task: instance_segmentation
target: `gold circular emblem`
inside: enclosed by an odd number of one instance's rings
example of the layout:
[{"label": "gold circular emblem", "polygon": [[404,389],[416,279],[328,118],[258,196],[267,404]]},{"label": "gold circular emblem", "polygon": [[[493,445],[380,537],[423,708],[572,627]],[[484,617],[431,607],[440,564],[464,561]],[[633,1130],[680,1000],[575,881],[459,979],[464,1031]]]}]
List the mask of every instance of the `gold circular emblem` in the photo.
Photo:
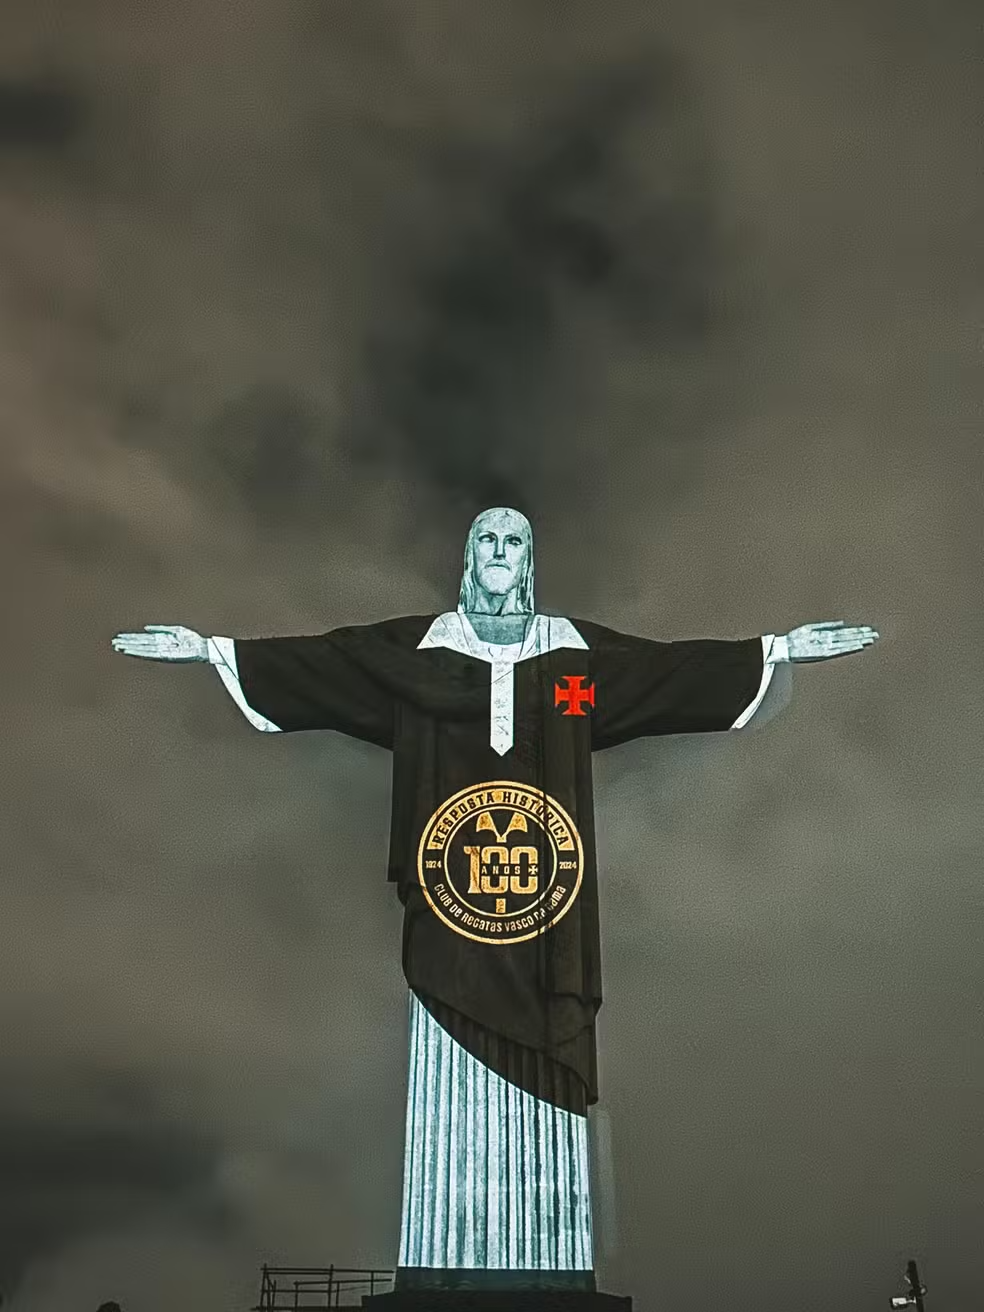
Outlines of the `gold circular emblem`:
[{"label": "gold circular emblem", "polygon": [[476,941],[498,945],[521,942],[551,929],[569,910],[580,889],[584,862],[581,838],[568,812],[546,793],[515,782],[498,780],[472,786],[453,795],[436,810],[426,825],[418,848],[418,876],[425,896],[434,913],[453,931]]}]

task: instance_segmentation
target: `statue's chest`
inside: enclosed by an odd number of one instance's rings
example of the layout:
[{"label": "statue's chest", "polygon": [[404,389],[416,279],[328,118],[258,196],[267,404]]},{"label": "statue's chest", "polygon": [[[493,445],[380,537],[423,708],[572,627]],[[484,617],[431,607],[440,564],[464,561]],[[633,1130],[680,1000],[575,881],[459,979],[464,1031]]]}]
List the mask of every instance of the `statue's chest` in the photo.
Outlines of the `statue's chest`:
[{"label": "statue's chest", "polygon": [[526,637],[529,629],[529,617],[522,615],[507,615],[503,616],[483,615],[469,615],[469,623],[477,639],[482,643],[501,647],[522,644]]}]

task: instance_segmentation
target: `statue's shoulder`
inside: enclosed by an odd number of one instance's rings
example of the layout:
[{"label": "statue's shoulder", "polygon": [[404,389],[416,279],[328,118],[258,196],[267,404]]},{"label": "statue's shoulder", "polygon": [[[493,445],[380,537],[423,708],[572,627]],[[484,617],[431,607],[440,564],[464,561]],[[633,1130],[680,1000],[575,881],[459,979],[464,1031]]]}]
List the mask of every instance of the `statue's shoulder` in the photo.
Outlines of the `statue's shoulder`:
[{"label": "statue's shoulder", "polygon": [[435,612],[427,615],[402,616],[388,619],[366,627],[383,643],[409,650],[415,650],[424,636],[430,629],[438,617]]},{"label": "statue's shoulder", "polygon": [[396,648],[414,650],[437,616],[432,614],[423,616],[402,616],[364,624],[346,625],[330,630],[325,637],[354,649],[368,651],[377,646],[381,650]]},{"label": "statue's shoulder", "polygon": [[615,644],[625,636],[605,626],[593,621],[572,616],[565,620],[583,639],[591,650]]},{"label": "statue's shoulder", "polygon": [[664,649],[668,644],[646,636],[626,633],[601,624],[594,621],[571,617],[570,622],[582,636],[590,649],[599,654],[607,653],[614,656],[623,655],[632,655],[644,649],[650,652]]}]

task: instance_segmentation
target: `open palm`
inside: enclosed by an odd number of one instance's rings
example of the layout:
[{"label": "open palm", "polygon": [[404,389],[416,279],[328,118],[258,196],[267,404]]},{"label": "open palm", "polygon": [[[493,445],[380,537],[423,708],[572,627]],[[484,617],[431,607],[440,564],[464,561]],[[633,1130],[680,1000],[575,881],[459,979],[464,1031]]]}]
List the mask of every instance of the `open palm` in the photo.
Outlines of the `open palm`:
[{"label": "open palm", "polygon": [[870,626],[848,627],[844,621],[826,621],[799,626],[787,635],[790,662],[805,662],[825,660],[859,651],[877,641],[880,635]]},{"label": "open palm", "polygon": [[112,641],[113,650],[132,656],[155,660],[177,662],[208,661],[207,639],[195,631],[181,625],[147,625],[142,632],[117,634]]}]

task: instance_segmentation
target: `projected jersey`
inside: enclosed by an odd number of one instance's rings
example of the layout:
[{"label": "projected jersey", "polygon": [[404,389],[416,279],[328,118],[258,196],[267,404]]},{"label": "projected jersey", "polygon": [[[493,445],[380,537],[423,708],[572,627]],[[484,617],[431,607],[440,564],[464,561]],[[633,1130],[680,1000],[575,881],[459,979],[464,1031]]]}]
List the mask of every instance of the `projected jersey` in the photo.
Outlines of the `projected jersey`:
[{"label": "projected jersey", "polygon": [[465,1048],[493,1070],[539,1097],[581,1113],[597,1099],[594,1023],[602,993],[591,753],[643,736],[722,731],[744,724],[761,702],[774,666],[765,662],[771,637],[734,641],[706,640],[659,642],[622,634],[587,621],[533,616],[526,640],[511,649],[483,645],[460,611],[343,628],[312,637],[225,640],[223,678],[261,727],[285,731],[334,730],[393,751],[393,780],[389,874],[405,907],[403,961],[407,982],[431,1013]]}]

